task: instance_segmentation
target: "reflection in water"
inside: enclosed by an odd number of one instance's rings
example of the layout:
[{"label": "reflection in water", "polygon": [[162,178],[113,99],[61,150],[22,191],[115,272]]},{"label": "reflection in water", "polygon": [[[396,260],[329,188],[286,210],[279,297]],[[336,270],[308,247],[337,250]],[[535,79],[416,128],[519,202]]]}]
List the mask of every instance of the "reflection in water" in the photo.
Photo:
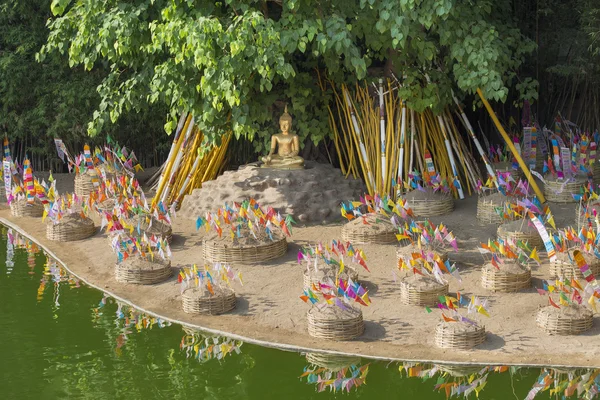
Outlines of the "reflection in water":
[{"label": "reflection in water", "polygon": [[36,254],[40,253],[41,251],[38,245],[29,239],[12,230],[11,228],[6,229],[7,241],[6,273],[11,274],[14,268],[14,249],[25,249],[27,253],[27,263],[30,268],[29,274],[33,276],[36,263]]},{"label": "reflection in water", "polygon": [[445,364],[432,364],[404,362],[399,368],[401,376],[404,371],[407,377],[417,377],[425,381],[432,378],[436,378],[436,383],[433,390],[445,392],[446,397],[454,396],[458,397],[462,396],[467,397],[474,392],[478,397],[480,392],[487,384],[488,375],[492,372],[501,373],[509,370],[509,367],[503,366],[488,366]]},{"label": "reflection in water", "polygon": [[226,337],[209,335],[200,331],[192,329],[187,327],[183,327],[185,334],[182,338],[180,345],[180,349],[185,352],[187,358],[194,358],[201,362],[209,361],[214,359],[218,360],[222,360],[228,355],[235,353],[240,355],[243,342]]},{"label": "reflection in water", "polygon": [[144,330],[149,330],[154,327],[163,328],[171,325],[171,323],[162,319],[147,315],[128,305],[114,299],[106,294],[104,294],[97,307],[92,307],[92,322],[100,326],[106,326],[102,319],[104,315],[105,306],[108,304],[116,305],[116,309],[114,312],[113,325],[114,329],[107,329],[107,333],[114,335],[115,352],[118,356],[122,356],[122,348],[127,342],[129,335],[135,332],[139,333]]},{"label": "reflection in water", "polygon": [[536,397],[537,394],[543,391],[549,391],[550,396],[561,395],[565,397],[570,397],[575,396],[579,399],[592,399],[596,397],[600,391],[600,369],[569,369],[543,368],[536,383],[527,395],[526,400],[530,400]]},{"label": "reflection in water", "polygon": [[[437,378],[433,390],[445,392],[446,397],[469,397],[474,391],[477,397],[486,385],[490,373],[503,373],[508,371],[512,378],[522,367],[468,365],[436,364],[412,363],[406,362],[401,364],[399,368],[401,373],[405,372],[407,377],[418,377],[425,381],[431,378]],[[547,392],[550,397],[560,396],[560,398],[595,399],[600,391],[600,369],[571,369],[567,370],[555,368],[543,368],[539,377],[524,399],[531,400],[543,392]]]},{"label": "reflection in water", "polygon": [[343,391],[350,392],[351,389],[357,388],[366,382],[366,377],[369,371],[369,364],[361,366],[361,359],[357,357],[350,357],[321,353],[306,353],[306,360],[310,363],[304,369],[300,379],[305,378],[308,384],[316,384],[317,392],[322,392],[328,389],[333,392]]}]

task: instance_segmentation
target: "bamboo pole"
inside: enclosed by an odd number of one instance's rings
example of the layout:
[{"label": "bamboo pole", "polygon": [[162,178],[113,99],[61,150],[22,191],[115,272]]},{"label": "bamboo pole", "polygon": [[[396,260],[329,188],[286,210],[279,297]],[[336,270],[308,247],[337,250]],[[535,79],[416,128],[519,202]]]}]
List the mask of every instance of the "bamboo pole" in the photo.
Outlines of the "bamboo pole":
[{"label": "bamboo pole", "polygon": [[383,92],[383,79],[379,78],[379,102],[380,108],[379,112],[380,118],[380,125],[381,147],[381,152],[380,150],[381,158],[381,174],[383,187],[385,187],[386,177],[386,133],[385,110],[385,106]]},{"label": "bamboo pole", "polygon": [[529,170],[527,166],[521,157],[518,153],[512,141],[502,126],[497,117],[491,106],[485,97],[483,93],[478,87],[477,92],[482,101],[491,117],[498,130],[507,144],[513,155],[519,164],[534,191],[543,205],[546,201],[542,193]]},{"label": "bamboo pole", "polygon": [[[179,134],[179,137],[174,140],[174,146],[168,157],[166,162],[166,166],[164,170],[157,190],[152,202],[152,207],[156,206],[161,198],[164,188],[167,183],[167,177],[170,177],[170,173],[177,153],[183,141],[184,135]],[[192,129],[193,125],[193,117],[189,114],[182,130],[188,130]]]}]

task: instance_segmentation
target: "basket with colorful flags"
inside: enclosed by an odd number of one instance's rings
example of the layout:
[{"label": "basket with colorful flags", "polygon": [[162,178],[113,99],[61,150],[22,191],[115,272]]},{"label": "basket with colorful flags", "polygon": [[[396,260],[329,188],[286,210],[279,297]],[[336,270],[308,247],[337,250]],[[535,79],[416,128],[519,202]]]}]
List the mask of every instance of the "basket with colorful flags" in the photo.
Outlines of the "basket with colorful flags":
[{"label": "basket with colorful flags", "polygon": [[592,177],[590,165],[587,158],[587,140],[584,136],[579,143],[572,143],[570,148],[558,134],[551,134],[549,138],[551,145],[551,153],[548,154],[548,160],[544,162],[542,173],[546,176],[541,179],[544,184],[544,196],[548,202],[567,203],[575,202],[572,194],[578,194],[582,186]]},{"label": "basket with colorful flags", "polygon": [[[577,266],[572,256],[572,251],[560,252],[557,251],[557,260],[553,262],[550,262],[549,272],[549,276],[559,279],[570,279],[574,278],[578,279],[582,279],[583,275]],[[581,252],[592,274],[596,275],[600,275],[600,260],[592,253]]]},{"label": "basket with colorful flags", "polygon": [[544,184],[544,195],[547,201],[557,203],[574,203],[573,194],[579,193],[581,187],[586,185],[587,177],[577,176],[566,178],[546,178]]},{"label": "basket with colorful flags", "polygon": [[361,335],[364,331],[364,323],[361,310],[356,305],[368,306],[371,302],[366,289],[357,282],[336,277],[335,281],[329,280],[313,285],[309,288],[305,288],[303,295],[299,297],[306,303],[310,303],[312,307],[307,311],[308,331],[310,336],[323,339],[340,341],[353,339]]},{"label": "basket with colorful flags", "polygon": [[[549,335],[576,335],[591,329],[593,322],[593,315],[597,310],[597,302],[600,297],[600,285],[590,270],[584,256],[579,250],[574,250],[572,256],[587,282],[583,284],[574,278],[554,281],[543,282],[543,289],[537,289],[541,296],[547,295],[549,305],[539,309],[536,318],[537,325]],[[553,294],[556,300],[552,298]]]},{"label": "basket with colorful flags", "polygon": [[458,250],[457,240],[452,232],[443,224],[434,225],[428,220],[421,222],[411,221],[410,223],[406,222],[403,226],[399,226],[396,236],[401,245],[396,252],[398,263],[398,268],[402,271],[404,264],[410,264],[414,254],[421,254],[424,259],[434,259],[436,255],[445,263],[448,259],[448,248],[451,247],[456,251]]},{"label": "basket with colorful flags", "polygon": [[374,243],[381,244],[392,243],[396,241],[396,235],[398,227],[402,220],[406,220],[413,216],[412,211],[406,207],[405,201],[400,198],[396,204],[387,194],[382,197],[376,194],[375,196],[366,195],[357,202],[352,202],[342,203],[341,213],[349,222],[342,227],[342,239],[358,244]]},{"label": "basket with colorful flags", "polygon": [[397,252],[399,270],[409,273],[400,282],[400,300],[403,304],[412,305],[423,305],[430,306],[435,304],[439,297],[447,294],[449,286],[445,276],[451,275],[460,281],[461,279],[455,264],[451,265],[448,260],[446,248],[449,244],[457,250],[457,244],[454,236],[444,225],[434,226],[428,221],[417,223],[413,221],[397,237],[402,240],[409,239],[411,244],[400,248]]},{"label": "basket with colorful flags", "polygon": [[597,230],[589,226],[582,226],[577,233],[571,226],[560,230],[553,234],[551,239],[556,252],[556,256],[555,260],[550,261],[549,276],[561,279],[569,279],[574,278],[581,279],[584,277],[577,264],[574,258],[574,251],[579,250],[590,271],[593,276],[600,274],[600,253],[598,249],[600,238],[597,234]]},{"label": "basket with colorful flags", "polygon": [[451,186],[438,174],[431,177],[426,181],[423,180],[419,173],[416,171],[409,175],[409,192],[402,196],[405,201],[406,208],[410,208],[415,216],[424,217],[438,216],[448,214],[454,210],[454,201],[451,190]]},{"label": "basket with colorful flags", "polygon": [[[483,343],[486,339],[486,335],[485,326],[480,323],[476,318],[471,316],[480,314],[489,317],[487,309],[487,301],[474,296],[468,299],[457,292],[457,297],[444,296],[440,296],[437,306],[441,311],[443,320],[436,325],[435,332],[435,343],[437,347],[442,348],[467,350]],[[466,308],[470,319],[461,314],[461,307]],[[427,312],[432,312],[428,307]]]},{"label": "basket with colorful flags", "polygon": [[25,198],[20,198],[16,197],[10,204],[11,215],[15,217],[30,217],[37,218],[42,217],[44,210],[43,206],[39,199],[35,199],[33,203],[29,203]]},{"label": "basket with colorful flags", "polygon": [[311,245],[302,247],[298,253],[297,259],[299,264],[305,263],[306,267],[303,274],[304,289],[311,289],[313,286],[318,287],[319,283],[335,282],[338,278],[355,282],[359,281],[359,275],[357,270],[359,266],[368,271],[365,253],[360,249],[355,249],[350,242],[343,243],[342,241],[332,240],[331,243]]},{"label": "basket with colorful flags", "polygon": [[27,156],[23,163],[23,177],[22,181],[17,180],[15,184],[11,187],[10,193],[7,193],[7,201],[10,207],[12,216],[21,217],[25,216],[32,217],[40,217],[43,215],[44,205],[48,200],[47,196],[49,187],[40,183],[34,178],[31,164]]},{"label": "basket with colorful flags", "polygon": [[234,309],[236,304],[236,298],[235,293],[232,287],[232,283],[237,282],[243,285],[241,273],[234,271],[230,266],[220,263],[215,263],[211,272],[206,265],[204,269],[200,269],[195,265],[192,267],[185,267],[180,270],[177,281],[181,284],[182,302],[184,312],[192,314],[201,314],[216,315],[225,313]]},{"label": "basket with colorful flags", "polygon": [[291,236],[294,219],[289,215],[284,217],[269,206],[265,211],[253,198],[239,203],[226,204],[216,212],[207,212],[205,216],[197,218],[196,229],[204,227],[208,235],[203,240],[203,254],[205,262],[246,263],[256,263],[279,258],[287,252],[287,237]]},{"label": "basket with colorful flags", "polygon": [[152,284],[161,282],[169,278],[172,274],[171,261],[170,263],[171,253],[170,248],[168,243],[165,239],[154,236],[149,237],[145,234],[141,237],[128,235],[124,230],[112,231],[110,235],[111,247],[118,257],[115,269],[115,273],[117,281],[126,283],[147,284]]},{"label": "basket with colorful flags", "polygon": [[322,392],[328,389],[332,392],[348,392],[366,383],[366,379],[369,369],[369,364],[360,366],[361,358],[318,353],[307,353],[306,358],[309,363],[304,369],[303,373],[300,377],[301,380],[305,378],[307,384],[316,384],[318,392]]},{"label": "basket with colorful flags", "polygon": [[116,281],[123,283],[138,284],[147,285],[160,283],[168,279],[172,274],[171,261],[168,259],[163,259],[158,257],[150,258],[146,258],[140,253],[128,257],[122,261],[116,263],[115,272]]},{"label": "basket with colorful flags", "polygon": [[124,218],[121,222],[124,229],[129,229],[133,228],[133,232],[138,235],[145,233],[148,235],[152,235],[164,238],[171,244],[172,238],[172,228],[170,223],[165,220],[161,220],[149,213],[138,213],[140,214],[135,214],[128,218]]},{"label": "basket with colorful flags", "polygon": [[497,229],[498,238],[506,242],[527,242],[529,246],[539,249],[544,249],[544,243],[536,227],[527,219],[518,219],[518,220],[502,224]]},{"label": "basket with colorful flags", "polygon": [[66,214],[56,221],[49,221],[46,226],[46,237],[50,240],[64,242],[82,240],[94,236],[96,232],[96,228],[93,221],[81,213],[74,213],[70,214]]},{"label": "basket with colorful flags", "polygon": [[407,305],[424,306],[431,306],[435,305],[439,298],[439,296],[444,296],[448,293],[449,285],[447,281],[443,280],[439,281],[433,276],[419,273],[405,277],[400,282],[400,302]]},{"label": "basket with colorful flags", "polygon": [[89,208],[77,195],[68,193],[63,195],[57,195],[53,201],[45,203],[45,207],[43,219],[47,219],[46,230],[46,236],[50,240],[63,242],[81,240],[91,237],[96,233],[96,228],[93,221],[88,216]]},{"label": "basket with colorful flags", "polygon": [[531,199],[526,198],[509,202],[507,202],[504,209],[497,211],[502,215],[504,220],[511,221],[499,226],[497,231],[498,237],[506,243],[510,243],[527,242],[529,247],[535,247],[540,250],[545,248],[550,258],[553,258],[554,250],[546,224],[555,230],[556,228],[553,215],[548,205],[542,206],[536,196]]},{"label": "basket with colorful flags", "polygon": [[515,181],[511,174],[498,172],[494,183],[490,177],[484,186],[480,184],[479,191],[479,196],[477,206],[477,219],[482,224],[502,223],[505,219],[500,210],[505,210],[507,202],[515,202],[518,198],[528,197],[530,191],[528,183],[521,180]]},{"label": "basket with colorful flags", "polygon": [[482,268],[481,284],[483,288],[495,292],[515,292],[531,286],[531,268],[527,265],[530,259],[539,260],[536,248],[530,248],[526,242],[508,243],[500,239],[496,241],[490,241],[486,244],[482,243],[480,250],[486,262]]},{"label": "basket with colorful flags", "polygon": [[549,287],[554,287],[555,291],[558,296],[558,301],[553,301],[549,294],[549,299],[550,305],[540,308],[536,315],[536,325],[549,335],[575,335],[580,334],[592,328],[593,324],[593,312],[583,304],[578,304],[577,301],[583,301],[575,298],[569,299],[568,293],[576,294],[581,297],[575,288],[569,288],[565,291],[564,289],[558,289],[553,285],[546,285]]}]

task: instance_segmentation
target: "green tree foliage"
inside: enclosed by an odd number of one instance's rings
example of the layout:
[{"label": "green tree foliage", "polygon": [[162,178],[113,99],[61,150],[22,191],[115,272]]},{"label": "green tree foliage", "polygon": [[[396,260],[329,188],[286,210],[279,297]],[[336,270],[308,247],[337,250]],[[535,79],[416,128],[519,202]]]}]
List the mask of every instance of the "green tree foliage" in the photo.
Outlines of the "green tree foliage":
[{"label": "green tree foliage", "polygon": [[[45,24],[51,15],[51,0],[0,0],[0,134],[7,134],[13,143],[23,144],[22,148],[27,150],[29,157],[42,158],[57,157],[52,138],[60,136],[73,151],[81,151],[83,143],[91,140],[87,135],[87,124],[100,103],[100,96],[96,89],[107,75],[106,70],[101,63],[91,72],[84,71],[83,67],[69,68],[67,58],[57,53],[46,57],[43,63],[36,62],[36,54],[47,40],[49,31]],[[122,144],[137,149],[139,155],[154,149],[168,151],[165,138],[161,138],[161,126],[166,112],[156,107],[141,114],[131,114],[122,119],[119,124],[107,126],[104,133],[109,133]],[[98,137],[95,141],[100,143],[105,137]]]},{"label": "green tree foliage", "polygon": [[[430,106],[438,110],[450,102],[452,87],[471,94],[480,86],[489,99],[503,100],[517,81],[517,74],[525,56],[533,50],[534,43],[522,36],[512,17],[509,0],[272,0],[213,1],[169,0],[53,0],[48,42],[41,51],[41,58],[56,54],[67,54],[70,65],[92,70],[100,63],[108,65],[109,71],[99,89],[101,102],[87,131],[93,135],[128,111],[141,109],[144,104],[165,104],[171,111],[165,130],[173,131],[178,115],[185,111],[193,112],[201,129],[214,141],[229,130],[253,140],[258,151],[276,129],[276,119],[286,102],[295,118],[294,128],[300,136],[317,143],[328,133],[327,97],[317,85],[317,69],[336,83],[351,82],[365,78],[370,67],[385,65],[405,83],[400,94],[418,111]],[[521,91],[530,97],[535,97],[534,80],[522,83]]]}]

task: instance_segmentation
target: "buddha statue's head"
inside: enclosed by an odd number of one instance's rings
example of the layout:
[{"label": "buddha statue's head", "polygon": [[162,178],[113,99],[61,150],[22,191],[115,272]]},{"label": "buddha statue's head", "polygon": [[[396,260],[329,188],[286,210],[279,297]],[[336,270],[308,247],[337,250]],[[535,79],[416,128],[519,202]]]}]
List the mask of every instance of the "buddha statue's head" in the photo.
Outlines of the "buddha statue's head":
[{"label": "buddha statue's head", "polygon": [[280,128],[283,133],[288,133],[291,128],[292,124],[292,119],[291,115],[287,112],[287,106],[286,104],[284,111],[279,120]]}]

